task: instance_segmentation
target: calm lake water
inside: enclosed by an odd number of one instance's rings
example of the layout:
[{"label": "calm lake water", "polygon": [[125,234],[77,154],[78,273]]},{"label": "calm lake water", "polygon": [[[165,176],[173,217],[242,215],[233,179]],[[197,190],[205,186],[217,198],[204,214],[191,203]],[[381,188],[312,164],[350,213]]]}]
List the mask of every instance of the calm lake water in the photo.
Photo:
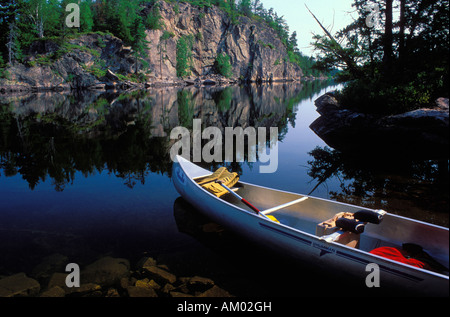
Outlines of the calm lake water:
[{"label": "calm lake water", "polygon": [[[212,278],[220,286],[236,296],[295,296],[320,295],[332,285],[330,280],[311,270],[242,239],[214,225],[186,204],[176,191],[171,180],[170,131],[177,126],[192,128],[192,119],[202,119],[203,127],[279,127],[279,167],[275,174],[260,174],[258,163],[231,163],[228,167],[240,173],[243,180],[264,186],[377,208],[448,227],[448,158],[429,160],[386,156],[385,160],[372,160],[357,153],[340,153],[328,147],[308,126],[319,116],[313,103],[319,96],[337,88],[324,82],[295,83],[244,87],[168,88],[118,94],[95,92],[72,94],[46,93],[23,96],[0,96],[0,276],[23,272],[31,274],[44,257],[58,252],[81,266],[107,255],[128,258],[133,266],[142,256],[151,256],[165,264],[178,276],[202,276]],[[364,288],[363,281],[356,281],[353,290],[356,295]]]}]

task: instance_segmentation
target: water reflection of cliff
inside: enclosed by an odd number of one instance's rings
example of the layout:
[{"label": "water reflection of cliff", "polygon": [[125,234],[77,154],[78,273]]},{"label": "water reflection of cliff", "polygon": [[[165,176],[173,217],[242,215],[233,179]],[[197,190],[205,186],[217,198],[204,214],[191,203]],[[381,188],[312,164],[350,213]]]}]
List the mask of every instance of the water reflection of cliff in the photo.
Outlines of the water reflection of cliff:
[{"label": "water reflection of cliff", "polygon": [[191,127],[193,118],[201,118],[203,126],[232,127],[263,127],[278,126],[281,140],[287,128],[288,122],[294,123],[295,119],[294,107],[298,102],[323,88],[323,84],[311,83],[219,88],[215,87],[197,89],[193,88],[167,88],[118,94],[94,92],[73,94],[43,93],[24,96],[16,96],[0,97],[0,169],[6,177],[20,174],[33,190],[41,181],[50,178],[56,190],[62,190],[73,181],[77,172],[87,176],[96,172],[106,171],[122,178],[127,186],[132,187],[139,182],[143,183],[150,172],[170,175],[171,163],[169,153],[172,142],[169,138],[171,129],[178,126]]}]

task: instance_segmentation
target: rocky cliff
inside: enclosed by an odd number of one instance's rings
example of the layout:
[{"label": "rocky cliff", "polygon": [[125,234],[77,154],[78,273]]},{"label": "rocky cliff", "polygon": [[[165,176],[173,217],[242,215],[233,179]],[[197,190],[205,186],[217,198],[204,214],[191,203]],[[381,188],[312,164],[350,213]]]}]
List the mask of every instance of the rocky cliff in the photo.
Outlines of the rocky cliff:
[{"label": "rocky cliff", "polygon": [[[200,9],[185,3],[180,3],[176,14],[173,6],[165,2],[160,2],[160,8],[165,30],[147,31],[147,39],[150,43],[148,52],[150,63],[156,77],[162,76],[171,78],[176,77],[176,45],[179,39],[184,36],[194,36],[192,63],[192,76],[199,76],[210,75],[215,73],[214,63],[217,56],[223,53],[227,54],[230,58],[234,78],[243,78],[254,82],[259,81],[272,81],[295,80],[302,78],[302,70],[287,61],[287,51],[273,29],[269,27],[263,22],[244,17],[240,17],[237,23],[233,24],[227,14],[217,7],[206,8]],[[166,48],[166,57],[163,61],[162,73],[160,67],[160,55],[157,48],[164,44]],[[174,36],[161,44],[161,37],[165,31]]]},{"label": "rocky cliff", "polygon": [[[57,89],[116,88],[144,87],[159,84],[195,84],[245,81],[256,82],[293,81],[302,78],[302,69],[288,61],[287,51],[275,32],[264,22],[240,16],[234,24],[226,13],[217,7],[200,8],[181,2],[175,11],[174,5],[161,1],[159,5],[163,28],[158,30],[146,30],[147,48],[144,55],[144,63],[137,61],[131,47],[126,47],[120,39],[109,34],[94,33],[78,35],[63,39],[48,39],[37,41],[27,49],[24,61],[6,69],[0,81],[0,88],[2,92]],[[188,39],[192,42],[192,51],[189,62],[189,76],[183,79],[177,77],[177,44],[180,39]],[[232,71],[231,79],[218,76],[215,61],[219,54],[229,55]],[[143,10],[144,15],[152,9],[148,7]]]}]

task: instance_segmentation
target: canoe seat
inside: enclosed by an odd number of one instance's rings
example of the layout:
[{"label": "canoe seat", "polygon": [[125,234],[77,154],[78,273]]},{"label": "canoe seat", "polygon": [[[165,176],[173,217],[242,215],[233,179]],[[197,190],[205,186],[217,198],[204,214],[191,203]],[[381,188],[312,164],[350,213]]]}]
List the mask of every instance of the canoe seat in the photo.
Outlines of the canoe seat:
[{"label": "canoe seat", "polygon": [[229,192],[221,185],[216,183],[219,180],[228,187],[231,188],[239,181],[239,177],[237,173],[232,173],[228,171],[226,167],[222,167],[215,172],[213,174],[197,180],[198,185],[202,186],[205,189],[219,198]]}]

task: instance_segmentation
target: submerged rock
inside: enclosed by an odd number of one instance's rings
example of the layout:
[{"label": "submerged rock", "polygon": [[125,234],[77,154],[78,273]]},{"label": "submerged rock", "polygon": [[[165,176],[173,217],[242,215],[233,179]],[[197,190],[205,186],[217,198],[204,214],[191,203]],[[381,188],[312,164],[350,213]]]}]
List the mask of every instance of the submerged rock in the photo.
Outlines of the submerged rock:
[{"label": "submerged rock", "polygon": [[203,297],[212,298],[217,297],[222,298],[229,297],[233,297],[230,293],[223,289],[215,285],[213,287],[198,295],[198,297]]},{"label": "submerged rock", "polygon": [[81,279],[82,283],[92,283],[101,285],[108,286],[119,284],[122,278],[130,276],[130,265],[129,260],[121,258],[104,257],[89,265],[84,269],[81,270]]},{"label": "submerged rock", "polygon": [[41,293],[40,297],[65,297],[66,293],[63,288],[62,288],[59,286],[55,286],[53,287],[48,289]]},{"label": "submerged rock", "polygon": [[187,283],[189,289],[193,292],[203,292],[211,288],[215,285],[214,281],[208,278],[201,277],[197,276],[190,278]]},{"label": "submerged rock", "polygon": [[66,285],[66,281],[67,273],[56,272],[52,274],[47,285],[47,290],[51,289],[55,287],[59,287],[65,291],[65,292],[70,290],[69,289]]},{"label": "submerged rock", "polygon": [[131,286],[127,288],[127,289],[129,297],[158,297],[158,296],[155,290],[151,288],[146,287],[132,286]]},{"label": "submerged rock", "polygon": [[171,283],[175,283],[177,279],[175,275],[163,269],[156,266],[147,266],[149,267],[145,267],[145,274],[147,274],[153,278],[158,282],[158,281],[162,284]]},{"label": "submerged rock", "polygon": [[174,298],[183,298],[196,297],[190,294],[180,292],[176,291],[172,291],[171,293],[170,291],[170,296]]},{"label": "submerged rock", "polygon": [[27,277],[25,273],[19,273],[14,275],[6,277],[0,280],[0,297],[30,297],[38,295],[40,288],[40,284],[35,280],[31,278]]},{"label": "submerged rock", "polygon": [[65,266],[69,263],[67,256],[59,254],[53,254],[44,258],[43,258],[41,262],[33,269],[31,276],[41,282],[49,279],[54,272],[64,272]]},{"label": "submerged rock", "polygon": [[102,297],[102,288],[100,285],[93,283],[88,283],[84,284],[81,284],[80,287],[76,287],[70,288],[70,291],[66,294],[70,296],[81,297]]},{"label": "submerged rock", "polygon": [[[36,268],[44,268],[38,275],[46,273],[41,284],[35,279],[29,277],[24,273],[20,273],[0,279],[0,297],[227,297],[231,296],[228,292],[218,287],[214,281],[208,278],[199,276],[178,278],[175,274],[171,273],[167,266],[159,263],[151,257],[145,257],[136,264],[136,271],[131,271],[129,260],[121,258],[104,257],[88,265],[81,270],[80,287],[70,287],[66,285],[67,272],[56,272],[50,273],[48,268],[52,267],[60,271],[60,260],[67,257],[60,255],[55,255],[45,259]],[[58,265],[47,266],[47,263],[58,263]],[[51,274],[47,279],[46,274]]]}]

